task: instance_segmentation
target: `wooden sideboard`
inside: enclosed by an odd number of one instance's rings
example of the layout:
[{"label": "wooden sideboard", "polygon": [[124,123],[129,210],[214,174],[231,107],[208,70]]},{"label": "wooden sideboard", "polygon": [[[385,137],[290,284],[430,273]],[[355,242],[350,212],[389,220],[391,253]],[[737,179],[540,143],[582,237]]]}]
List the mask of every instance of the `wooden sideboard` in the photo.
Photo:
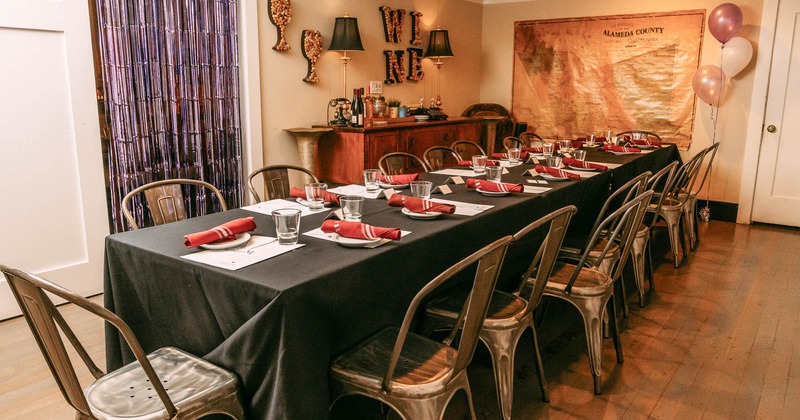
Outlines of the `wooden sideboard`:
[{"label": "wooden sideboard", "polygon": [[452,117],[444,121],[395,123],[360,129],[330,126],[334,131],[320,137],[317,161],[317,177],[323,181],[342,184],[363,183],[362,170],[370,168],[377,168],[377,163],[380,157],[387,153],[398,151],[411,153],[421,158],[426,149],[433,146],[448,146],[457,140],[466,140],[481,143],[482,126],[480,117]]}]

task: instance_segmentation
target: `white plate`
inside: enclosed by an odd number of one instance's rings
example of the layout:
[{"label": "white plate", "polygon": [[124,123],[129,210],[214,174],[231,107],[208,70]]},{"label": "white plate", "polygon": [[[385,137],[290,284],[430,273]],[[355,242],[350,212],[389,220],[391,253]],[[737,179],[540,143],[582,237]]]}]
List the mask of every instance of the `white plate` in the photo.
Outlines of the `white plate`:
[{"label": "white plate", "polygon": [[420,121],[418,122],[424,121],[428,121],[430,117],[427,115],[418,115],[414,117],[416,121]]},{"label": "white plate", "polygon": [[379,184],[382,188],[386,189],[391,188],[396,190],[401,189],[403,189],[409,187],[409,184],[398,184],[396,185],[392,184],[388,184],[380,182]]},{"label": "white plate", "polygon": [[624,155],[628,155],[637,154],[641,152],[621,152],[609,151],[613,154],[622,156]]},{"label": "white plate", "polygon": [[228,241],[219,242],[204,244],[200,245],[201,248],[212,250],[220,250],[233,248],[247,243],[251,237],[249,233],[245,232],[246,233],[237,234],[236,239]]},{"label": "white plate", "polygon": [[636,145],[633,147],[636,147],[640,149],[652,149],[659,148],[659,146],[653,145]]},{"label": "white plate", "polygon": [[364,239],[348,238],[337,234],[333,234],[333,239],[339,244],[345,247],[354,248],[359,248],[364,247],[375,244],[383,239],[382,238],[372,239]]},{"label": "white plate", "polygon": [[557,182],[566,181],[570,180],[570,178],[568,177],[555,177],[550,175],[546,173],[539,173],[540,176],[546,180]]},{"label": "white plate", "polygon": [[485,196],[505,196],[509,194],[511,193],[507,191],[501,192],[485,191],[478,188],[475,190],[477,191]]},{"label": "white plate", "polygon": [[[295,200],[300,204],[304,206],[309,207],[310,204],[306,199],[298,198]],[[324,202],[324,207],[328,207],[333,206],[333,203],[331,202]]]},{"label": "white plate", "polygon": [[408,209],[404,207],[401,210],[402,213],[408,216],[413,219],[417,219],[424,220],[434,219],[442,214],[441,212],[433,212],[419,213],[413,212]]},{"label": "white plate", "polygon": [[596,171],[599,169],[593,168],[589,168],[577,167],[569,165],[568,166],[569,168],[578,171],[585,171],[589,172]]}]

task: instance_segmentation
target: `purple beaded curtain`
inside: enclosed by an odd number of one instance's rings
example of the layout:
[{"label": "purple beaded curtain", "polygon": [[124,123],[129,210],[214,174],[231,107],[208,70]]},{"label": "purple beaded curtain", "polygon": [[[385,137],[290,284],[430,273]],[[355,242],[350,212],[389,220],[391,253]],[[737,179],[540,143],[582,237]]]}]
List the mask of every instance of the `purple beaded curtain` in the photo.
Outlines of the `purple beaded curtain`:
[{"label": "purple beaded curtain", "polygon": [[[240,207],[244,197],[239,102],[237,0],[96,0],[98,43],[107,133],[104,140],[111,229],[116,232],[130,228],[122,215],[120,202],[128,192],[141,185],[161,179],[190,178],[207,181],[221,190],[230,208]],[[218,210],[215,194],[200,189],[184,190],[189,217]],[[140,226],[150,224],[148,211],[141,196],[133,199],[133,211]]]}]

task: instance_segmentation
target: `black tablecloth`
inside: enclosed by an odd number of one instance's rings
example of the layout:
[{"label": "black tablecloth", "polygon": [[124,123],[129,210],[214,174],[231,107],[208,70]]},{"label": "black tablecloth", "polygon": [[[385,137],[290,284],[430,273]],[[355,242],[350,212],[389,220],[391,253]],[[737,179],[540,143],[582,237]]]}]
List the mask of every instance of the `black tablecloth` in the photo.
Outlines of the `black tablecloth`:
[{"label": "black tablecloth", "polygon": [[[679,157],[676,148],[672,146],[646,154],[622,156],[590,150],[586,160],[624,164],[620,167],[581,181],[550,182],[551,191],[540,194],[514,194],[504,197],[486,197],[461,185],[451,187],[455,193],[441,198],[480,204],[490,204],[496,207],[473,217],[448,215],[432,221],[414,220],[402,215],[399,208],[387,206],[385,199],[367,200],[363,222],[379,226],[398,227],[413,232],[401,240],[373,249],[348,249],[331,242],[301,235],[302,248],[234,272],[179,258],[195,251],[182,247],[183,235],[206,229],[239,217],[254,216],[257,224],[256,235],[274,236],[274,224],[269,216],[238,209],[161,226],[107,236],[105,254],[105,305],[128,322],[147,352],[167,345],[179,347],[235,371],[243,382],[250,418],[324,418],[328,411],[328,366],[330,359],[383,327],[399,324],[411,299],[423,285],[449,266],[493,240],[515,232],[541,216],[569,204],[577,204],[580,213],[573,219],[572,230],[588,230],[610,189],[646,169],[654,172]],[[106,328],[107,367],[113,370],[134,359],[114,329]],[[502,274],[508,279],[525,269],[524,248],[510,251]],[[301,218],[301,233],[320,226],[327,212]],[[533,165],[512,168],[502,180],[530,185],[520,174]],[[422,178],[439,184],[448,177],[435,174],[422,174]]]}]

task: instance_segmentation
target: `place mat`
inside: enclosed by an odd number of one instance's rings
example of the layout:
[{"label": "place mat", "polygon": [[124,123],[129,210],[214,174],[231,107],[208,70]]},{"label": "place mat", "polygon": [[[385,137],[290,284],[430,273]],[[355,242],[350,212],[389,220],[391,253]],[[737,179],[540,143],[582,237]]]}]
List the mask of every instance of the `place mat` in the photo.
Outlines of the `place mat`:
[{"label": "place mat", "polygon": [[362,185],[353,184],[332,188],[327,191],[342,195],[350,195],[361,196],[365,198],[374,199],[378,198],[383,191],[383,189],[379,189],[373,192],[367,192],[366,187]]},{"label": "place mat", "polygon": [[276,210],[286,208],[297,209],[301,211],[301,217],[319,213],[327,210],[323,208],[319,210],[313,211],[308,207],[297,202],[283,199],[276,199],[267,201],[248,206],[241,207],[241,209],[258,213],[269,215]]},{"label": "place mat", "polygon": [[206,250],[182,256],[181,258],[204,264],[213,266],[229,270],[237,270],[248,266],[274,257],[304,246],[306,244],[284,245],[280,245],[275,237],[252,235],[250,240],[242,246],[224,250]]}]

